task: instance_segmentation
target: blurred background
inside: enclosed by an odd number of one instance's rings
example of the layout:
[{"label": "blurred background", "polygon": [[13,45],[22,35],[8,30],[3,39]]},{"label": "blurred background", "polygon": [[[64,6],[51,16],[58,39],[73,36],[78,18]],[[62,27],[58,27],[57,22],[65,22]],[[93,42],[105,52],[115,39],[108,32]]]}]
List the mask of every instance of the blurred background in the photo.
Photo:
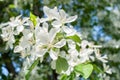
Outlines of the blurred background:
[{"label": "blurred background", "polygon": [[[105,80],[120,80],[120,0],[0,0],[0,23],[6,22],[9,21],[10,17],[21,15],[24,17],[28,17],[30,12],[31,12],[35,15],[40,17],[44,16],[43,13],[43,6],[45,6],[45,5],[51,8],[55,7],[56,5],[58,8],[62,8],[70,15],[78,15],[78,19],[74,22],[71,24],[74,25],[74,28],[83,35],[83,39],[88,39],[86,40],[91,41],[98,45],[102,45],[103,46],[100,50],[102,54],[107,54],[109,59],[109,64],[110,66],[113,70],[113,74],[106,77]],[[15,76],[19,75],[23,65],[23,60],[20,56],[20,54],[13,54],[13,51],[11,50],[5,51],[4,48],[5,43],[3,42],[1,38],[0,39],[0,80],[14,80],[15,78]],[[33,80],[54,80],[54,71],[52,71],[48,65],[50,64],[48,63],[44,63],[44,68],[42,65],[38,65],[39,67],[38,71],[37,71],[40,76],[36,74],[32,75],[30,79]]]}]

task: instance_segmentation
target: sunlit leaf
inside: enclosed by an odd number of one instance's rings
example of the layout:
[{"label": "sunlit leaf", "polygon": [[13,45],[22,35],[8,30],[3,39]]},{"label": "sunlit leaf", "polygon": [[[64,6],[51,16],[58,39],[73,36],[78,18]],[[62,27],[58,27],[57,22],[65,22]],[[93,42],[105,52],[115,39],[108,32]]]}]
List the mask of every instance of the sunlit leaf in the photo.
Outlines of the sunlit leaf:
[{"label": "sunlit leaf", "polygon": [[37,17],[33,14],[30,12],[30,19],[33,23],[35,27],[37,23],[36,19]]},{"label": "sunlit leaf", "polygon": [[94,64],[93,66],[95,71],[98,73],[103,73],[103,72],[98,66]]},{"label": "sunlit leaf", "polygon": [[60,73],[62,71],[66,71],[68,68],[68,61],[67,63],[66,59],[59,57],[56,62],[56,69],[57,73]]},{"label": "sunlit leaf", "polygon": [[74,36],[69,36],[66,38],[71,39],[76,42],[80,42],[81,40],[79,36],[77,35],[72,35]]},{"label": "sunlit leaf", "polygon": [[93,65],[91,64],[80,64],[76,66],[74,67],[76,68],[74,68],[76,72],[80,73],[86,80],[91,74],[93,70]]},{"label": "sunlit leaf", "polygon": [[14,4],[10,4],[9,7],[10,8],[15,8],[15,5]]}]

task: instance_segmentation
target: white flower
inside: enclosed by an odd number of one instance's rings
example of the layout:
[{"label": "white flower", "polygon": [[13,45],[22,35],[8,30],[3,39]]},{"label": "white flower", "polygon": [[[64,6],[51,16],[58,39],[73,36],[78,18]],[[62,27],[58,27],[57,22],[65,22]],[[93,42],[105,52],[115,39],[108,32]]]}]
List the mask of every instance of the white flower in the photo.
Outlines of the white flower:
[{"label": "white flower", "polygon": [[6,41],[10,40],[11,36],[13,36],[13,31],[11,27],[7,26],[8,27],[3,27],[2,30],[1,38],[2,37],[4,41]]},{"label": "white flower", "polygon": [[104,71],[109,74],[112,74],[112,70],[109,65],[103,64]]},{"label": "white flower", "polygon": [[69,65],[74,67],[76,65],[80,62],[78,56],[79,54],[77,50],[75,49],[70,49],[68,50],[69,56],[68,63]]},{"label": "white flower", "polygon": [[109,62],[106,60],[108,59],[107,55],[105,55],[101,56],[100,54],[96,54],[96,58],[104,63],[105,63]]},{"label": "white flower", "polygon": [[36,46],[36,50],[37,54],[41,56],[41,51],[43,51],[42,55],[43,57],[45,53],[49,50],[50,50],[50,54],[49,52],[51,58],[54,60],[56,60],[58,56],[57,53],[52,50],[52,48],[59,48],[63,47],[66,43],[66,40],[65,39],[61,39],[61,40],[56,42],[54,39],[55,39],[56,35],[60,30],[61,29],[55,28],[51,28],[49,32],[48,29],[48,24],[47,23],[43,23],[43,26],[39,28],[36,29],[36,35],[35,33],[36,37],[36,40],[37,42],[35,46]]},{"label": "white flower", "polygon": [[52,27],[58,27],[62,26],[66,23],[70,23],[76,20],[77,19],[77,15],[73,16],[68,16],[65,12],[64,10],[59,10],[59,14],[56,14],[58,15],[54,18],[57,20],[53,21],[52,25],[54,26]]},{"label": "white flower", "polygon": [[34,45],[32,45],[36,42],[35,41],[34,37],[33,32],[32,32],[28,29],[24,29],[22,33],[23,33],[23,36],[21,37],[19,41],[19,45],[15,46],[14,50],[15,54],[16,52],[20,52],[21,53],[21,57],[25,57],[29,55],[35,56],[33,55],[35,50],[34,49]]},{"label": "white flower", "polygon": [[5,42],[6,41],[8,42],[6,43],[9,48],[13,49],[13,43],[15,43],[14,33],[12,29],[12,27],[8,26],[7,27],[3,27],[2,29],[2,33],[1,36]]},{"label": "white flower", "polygon": [[96,58],[104,63],[105,63],[109,62],[106,60],[108,59],[107,55],[102,55],[104,56],[101,55],[99,49],[94,49],[95,55]]},{"label": "white flower", "polygon": [[79,54],[80,58],[80,62],[83,63],[91,59],[90,58],[90,57],[94,50],[92,49],[81,49]]},{"label": "white flower", "polygon": [[21,18],[21,14],[20,16],[15,17],[17,18],[13,17],[10,19],[12,21],[8,22],[8,25],[14,28],[15,28],[14,34],[18,35],[18,34],[24,30],[24,25],[28,24],[25,22],[27,22],[29,18],[27,18],[19,19]]},{"label": "white flower", "polygon": [[[36,59],[40,58],[41,62],[44,60],[44,56],[47,52],[49,55],[50,56],[48,61],[51,61],[51,67],[54,69],[56,69],[56,62],[59,57],[65,58],[68,64],[68,68],[67,71],[60,72],[69,75],[73,72],[75,66],[81,63],[85,63],[90,60],[93,61],[97,58],[99,60],[103,62],[104,71],[105,72],[111,74],[111,68],[110,70],[108,65],[107,67],[104,63],[108,62],[107,61],[107,57],[106,55],[102,56],[97,48],[99,48],[102,46],[97,46],[92,43],[90,43],[86,40],[82,40],[81,37],[81,35],[69,24],[77,19],[77,15],[73,16],[69,16],[64,10],[59,10],[55,7],[56,8],[51,9],[46,6],[44,6],[43,10],[45,14],[45,17],[43,18],[36,18],[36,26],[34,26],[32,21],[29,20],[29,18],[21,18],[21,16],[14,17],[9,20],[11,21],[0,25],[0,29],[2,30],[2,34],[0,34],[0,35],[2,38],[6,43],[7,47],[9,47],[12,49],[14,48],[14,51],[15,53],[20,52],[22,56],[23,57],[27,59],[27,64],[24,64],[24,69],[28,69],[31,65]],[[12,45],[16,42],[15,41],[19,42],[17,46],[15,46],[15,47]],[[80,42],[77,40],[73,39],[74,37],[77,39],[78,37],[80,38]],[[15,36],[20,34],[20,35],[21,37],[16,38]],[[93,55],[91,54],[95,53],[95,55]],[[21,36],[20,32],[21,33],[23,34]],[[29,71],[24,70],[27,72]],[[68,23],[67,25],[65,24]],[[19,41],[18,41],[17,40],[19,39]],[[80,48],[79,50],[77,49]]]},{"label": "white flower", "polygon": [[56,6],[54,9],[51,9],[46,6],[44,6],[43,9],[44,13],[46,17],[47,18],[41,18],[41,22],[49,21],[54,19],[57,14],[58,16],[58,12],[56,11],[58,11]]}]

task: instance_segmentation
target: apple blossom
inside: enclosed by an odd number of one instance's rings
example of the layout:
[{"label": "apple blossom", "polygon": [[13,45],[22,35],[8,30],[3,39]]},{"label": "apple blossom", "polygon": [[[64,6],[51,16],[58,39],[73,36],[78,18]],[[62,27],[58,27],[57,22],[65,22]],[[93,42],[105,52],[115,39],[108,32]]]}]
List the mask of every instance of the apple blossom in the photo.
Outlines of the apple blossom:
[{"label": "apple blossom", "polygon": [[[76,31],[70,23],[76,20],[77,19],[77,15],[73,16],[69,16],[63,9],[57,9],[57,7],[51,9],[44,5],[43,10],[46,17],[42,18],[37,17],[33,17],[35,19],[30,19],[32,18],[31,16],[27,18],[21,18],[21,16],[16,16],[18,17],[11,18],[9,22],[2,24],[1,25],[2,34],[0,34],[0,35],[2,38],[11,49],[14,49],[14,53],[21,53],[21,56],[27,60],[27,63],[29,60],[29,64],[25,65],[27,66],[24,65],[24,70],[28,72],[25,73],[26,75],[30,73],[27,69],[34,64],[34,62],[38,61],[38,60],[44,61],[45,54],[49,53],[49,56],[47,56],[51,59],[49,60],[52,69],[55,69],[58,74],[65,74],[69,76],[70,75],[74,72],[78,72],[80,73],[75,75],[81,75],[84,77],[84,78],[88,78],[93,70],[93,68],[92,61],[93,63],[96,59],[103,62],[102,64],[104,64],[103,67],[105,67],[107,62],[107,57],[106,55],[102,56],[101,55],[98,48],[102,46],[100,46],[94,45],[94,44],[82,39],[81,34]],[[111,71],[108,66],[105,70],[106,72],[111,74]],[[82,69],[81,65],[90,71],[86,72]],[[87,73],[84,75],[83,76],[81,72],[81,69],[83,73]],[[15,36],[21,36],[19,37],[15,38],[17,37]],[[68,24],[70,25],[65,25]]]}]

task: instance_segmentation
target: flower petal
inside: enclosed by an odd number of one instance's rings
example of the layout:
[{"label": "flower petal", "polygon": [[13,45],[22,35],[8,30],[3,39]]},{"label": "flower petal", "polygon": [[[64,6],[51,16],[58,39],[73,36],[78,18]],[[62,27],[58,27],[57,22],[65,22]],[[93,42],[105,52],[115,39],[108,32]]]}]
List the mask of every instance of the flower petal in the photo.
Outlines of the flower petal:
[{"label": "flower petal", "polygon": [[16,53],[22,51],[24,49],[20,46],[16,46],[14,49],[15,54]]},{"label": "flower petal", "polygon": [[22,25],[18,26],[17,25],[17,30],[18,32],[22,32],[24,30],[24,26]]},{"label": "flower petal", "polygon": [[43,57],[47,51],[47,49],[43,49],[39,47],[41,46],[37,46],[36,49],[36,56],[39,57]]},{"label": "flower petal", "polygon": [[57,60],[58,56],[58,53],[54,51],[51,49],[49,53],[50,57],[54,60]]},{"label": "flower petal", "polygon": [[52,23],[53,27],[59,28],[62,24],[60,21],[53,21]]},{"label": "flower petal", "polygon": [[43,9],[44,12],[47,17],[49,17],[49,14],[50,8],[49,8],[46,6],[44,6]]},{"label": "flower petal", "polygon": [[45,32],[48,32],[48,23],[44,22],[43,25],[43,30],[45,30]]},{"label": "flower petal", "polygon": [[77,19],[77,15],[73,16],[71,16],[67,18],[65,23],[69,23],[75,21]]},{"label": "flower petal", "polygon": [[49,33],[49,40],[51,44],[54,39],[56,35],[60,30],[59,28],[52,28]]},{"label": "flower petal", "polygon": [[76,45],[74,41],[70,39],[67,40],[68,46],[70,49],[75,49],[76,47]]},{"label": "flower petal", "polygon": [[45,7],[44,5],[43,10],[49,21],[50,20],[51,20],[58,17],[59,15],[57,11],[58,11],[56,7],[53,9],[51,9],[46,6]]},{"label": "flower petal", "polygon": [[60,40],[62,41],[57,42],[54,46],[54,47],[59,48],[63,47],[66,43],[66,40],[64,39]]},{"label": "flower petal", "polygon": [[68,26],[64,26],[62,27],[64,31],[67,35],[67,36],[71,36],[76,34],[76,31],[72,28],[66,27]]},{"label": "flower petal", "polygon": [[41,23],[45,22],[49,20],[48,18],[41,18],[40,21]]},{"label": "flower petal", "polygon": [[52,60],[54,61],[51,61],[51,67],[52,69],[56,69],[56,60]]},{"label": "flower petal", "polygon": [[39,37],[37,38],[41,40],[39,41],[44,44],[47,44],[48,43],[50,39],[49,38],[49,33],[48,32],[44,32],[46,31],[42,28],[41,28],[39,33],[38,34]]},{"label": "flower petal", "polygon": [[63,10],[58,11],[60,12],[61,19],[65,19],[67,15],[65,11]]}]

